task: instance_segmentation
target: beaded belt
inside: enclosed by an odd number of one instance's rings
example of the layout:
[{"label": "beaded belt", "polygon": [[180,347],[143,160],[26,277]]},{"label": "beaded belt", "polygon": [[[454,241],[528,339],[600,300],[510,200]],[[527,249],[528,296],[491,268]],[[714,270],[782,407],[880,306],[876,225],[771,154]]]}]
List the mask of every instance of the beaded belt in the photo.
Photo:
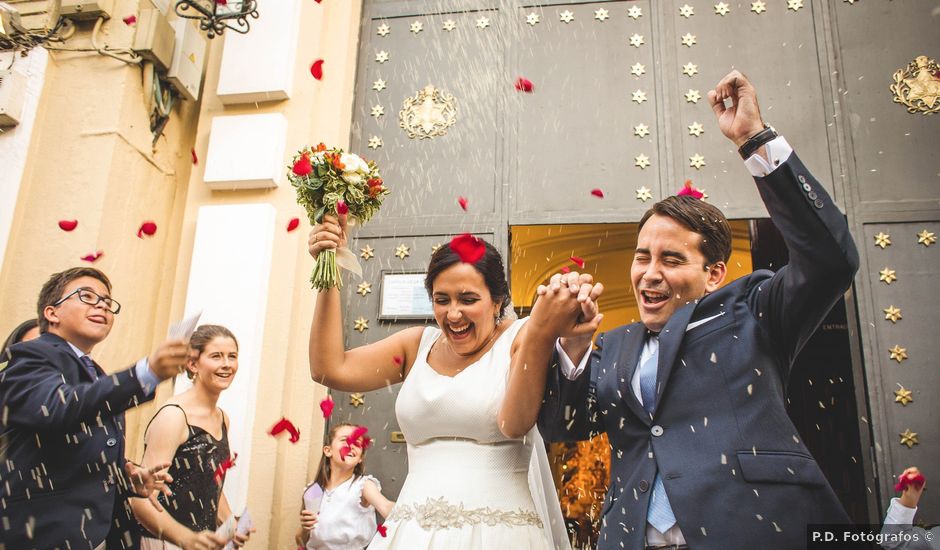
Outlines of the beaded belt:
[{"label": "beaded belt", "polygon": [[405,520],[414,520],[424,530],[455,528],[459,528],[466,525],[485,524],[491,526],[502,524],[513,526],[521,526],[530,525],[542,528],[543,524],[538,515],[532,511],[527,511],[521,508],[515,511],[509,511],[494,509],[489,507],[465,509],[463,504],[450,504],[442,498],[434,499],[428,498],[424,504],[396,504],[387,519],[396,521]]}]

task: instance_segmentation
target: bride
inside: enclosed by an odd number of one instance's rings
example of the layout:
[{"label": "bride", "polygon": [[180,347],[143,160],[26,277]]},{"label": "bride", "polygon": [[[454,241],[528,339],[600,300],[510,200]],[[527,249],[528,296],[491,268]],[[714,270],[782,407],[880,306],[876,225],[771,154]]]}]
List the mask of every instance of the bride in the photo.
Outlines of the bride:
[{"label": "bride", "polygon": [[[549,472],[544,446],[534,425],[544,393],[546,372],[558,336],[591,334],[600,322],[595,300],[602,290],[601,284],[541,296],[527,319],[514,319],[502,258],[492,245],[479,241],[485,248],[482,259],[466,264],[449,245],[443,245],[432,255],[425,280],[437,326],[406,328],[374,343],[344,351],[340,294],[336,288],[319,292],[310,333],[309,352],[312,379],[340,391],[369,391],[402,382],[396,405],[396,414],[407,441],[409,471],[396,504],[386,521],[387,537],[374,537],[370,550],[399,549],[476,549],[505,548],[541,550],[570,548],[557,497]],[[346,245],[346,219],[328,216],[310,232],[310,255]]]}]

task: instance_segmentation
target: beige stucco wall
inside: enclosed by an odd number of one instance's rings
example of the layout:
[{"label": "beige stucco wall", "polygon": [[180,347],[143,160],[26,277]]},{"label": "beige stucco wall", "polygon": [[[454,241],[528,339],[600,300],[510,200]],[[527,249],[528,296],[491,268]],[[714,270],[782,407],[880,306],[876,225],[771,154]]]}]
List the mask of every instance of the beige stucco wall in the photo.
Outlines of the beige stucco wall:
[{"label": "beige stucco wall", "polygon": [[[298,522],[301,492],[318,462],[324,422],[317,403],[326,395],[325,388],[311,382],[307,365],[307,341],[315,296],[308,283],[313,263],[305,249],[309,227],[302,209],[296,203],[294,191],[286,181],[277,190],[212,191],[202,183],[202,162],[190,175],[185,205],[171,310],[175,318],[182,317],[198,208],[205,205],[264,202],[275,206],[278,217],[268,295],[262,373],[260,379],[254,425],[248,505],[258,529],[250,548],[294,548],[293,538]],[[225,107],[214,94],[218,81],[223,41],[212,41],[194,146],[201,160],[205,158],[213,116],[280,112],[289,120],[285,166],[295,150],[321,141],[347,148],[349,138],[361,5],[361,1],[304,3],[291,100]],[[301,432],[300,442],[291,445],[286,438],[273,439],[266,432],[281,415],[293,420]],[[320,82],[310,77],[309,66],[317,57],[327,60],[325,77]],[[292,233],[285,233],[289,219],[300,217],[303,224]]]},{"label": "beige stucco wall", "polygon": [[[108,371],[126,367],[164,338],[168,324],[183,315],[198,208],[205,205],[258,202],[274,205],[278,212],[278,230],[273,252],[266,314],[263,371],[260,379],[254,425],[248,505],[257,529],[249,548],[292,548],[302,489],[319,461],[323,421],[317,404],[326,390],[311,381],[307,369],[307,338],[314,301],[308,280],[312,263],[304,247],[309,227],[288,183],[274,190],[212,191],[201,182],[212,117],[219,115],[280,112],[289,120],[284,165],[299,147],[321,141],[346,148],[349,138],[361,1],[347,0],[340,2],[303,2],[293,94],[290,100],[243,106],[223,106],[215,95],[223,41],[211,40],[201,103],[182,102],[153,149],[139,68],[91,53],[54,53],[50,59],[0,277],[0,334],[6,335],[19,321],[35,315],[35,303],[39,288],[50,273],[84,263],[78,258],[99,248],[105,255],[93,265],[105,271],[114,283],[114,295],[124,307],[109,338],[93,352]],[[127,415],[127,457],[140,460],[143,428],[157,406],[173,392],[169,382],[160,386],[156,400]],[[289,417],[302,431],[298,444],[267,436],[271,418]],[[116,17],[105,25],[106,39],[112,47],[126,47],[134,33]],[[316,58],[327,59],[326,77],[319,82],[310,77],[309,64]],[[159,228],[154,238],[139,240],[135,232],[144,220],[154,220]],[[79,228],[69,234],[58,229],[58,219],[79,219]],[[136,13],[135,0],[118,0],[115,14]],[[82,25],[73,42],[86,45],[91,25]],[[286,233],[287,221],[296,215],[304,222],[294,233]],[[201,162],[193,166],[189,149],[194,148]]]}]

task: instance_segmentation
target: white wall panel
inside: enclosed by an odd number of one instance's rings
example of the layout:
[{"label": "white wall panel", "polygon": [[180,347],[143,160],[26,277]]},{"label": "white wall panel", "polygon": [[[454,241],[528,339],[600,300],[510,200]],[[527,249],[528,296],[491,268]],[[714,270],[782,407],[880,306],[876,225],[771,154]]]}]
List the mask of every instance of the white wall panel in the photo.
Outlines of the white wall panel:
[{"label": "white wall panel", "polygon": [[249,19],[250,30],[246,35],[230,31],[225,33],[217,95],[224,104],[250,103],[286,99],[290,97],[293,83],[300,19],[300,0],[260,0],[258,4],[259,19]]},{"label": "white wall panel", "polygon": [[23,105],[22,120],[17,126],[0,129],[0,266],[2,264],[9,237],[14,212],[27,159],[31,134],[43,85],[48,55],[47,51],[41,48],[33,48],[26,57],[21,57],[18,52],[8,52],[0,55],[0,66],[7,67],[14,55],[12,70],[27,76],[26,97]]},{"label": "white wall panel", "polygon": [[[204,206],[199,209],[185,307],[186,316],[202,310],[199,324],[220,324],[230,329],[239,341],[239,369],[231,386],[221,394],[219,405],[228,415],[230,420],[229,440],[232,452],[238,452],[236,466],[228,472],[224,489],[233,511],[239,514],[247,502],[248,478],[250,470],[251,446],[258,383],[263,365],[261,353],[263,343],[276,214],[275,208],[268,204],[244,204],[238,205]],[[191,383],[183,374],[175,380],[174,393],[180,393],[191,387]]]},{"label": "white wall panel", "polygon": [[260,114],[213,117],[208,147],[204,181],[210,188],[222,190],[230,189],[269,188],[278,186],[286,170],[287,161],[284,155],[287,131],[287,118],[281,113]]}]

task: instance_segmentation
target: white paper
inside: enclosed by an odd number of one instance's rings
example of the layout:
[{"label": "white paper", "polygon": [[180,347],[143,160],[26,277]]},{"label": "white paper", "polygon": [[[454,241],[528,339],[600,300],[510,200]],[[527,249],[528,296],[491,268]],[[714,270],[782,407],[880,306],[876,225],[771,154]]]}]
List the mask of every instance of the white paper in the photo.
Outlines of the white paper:
[{"label": "white paper", "polygon": [[229,542],[234,537],[236,525],[234,514],[233,513],[214,533]]},{"label": "white paper", "polygon": [[199,318],[201,317],[202,311],[200,311],[175,323],[169,328],[168,335],[168,340],[181,339],[188,343],[198,324]]},{"label": "white paper", "polygon": [[305,510],[316,513],[318,513],[323,495],[323,489],[316,483],[314,483],[306,490],[303,496],[304,506]]},{"label": "white paper", "polygon": [[[239,518],[235,530],[235,534],[243,536],[247,535],[253,526],[251,517],[246,506]],[[233,541],[229,541],[223,550],[233,550],[235,547]]]}]

